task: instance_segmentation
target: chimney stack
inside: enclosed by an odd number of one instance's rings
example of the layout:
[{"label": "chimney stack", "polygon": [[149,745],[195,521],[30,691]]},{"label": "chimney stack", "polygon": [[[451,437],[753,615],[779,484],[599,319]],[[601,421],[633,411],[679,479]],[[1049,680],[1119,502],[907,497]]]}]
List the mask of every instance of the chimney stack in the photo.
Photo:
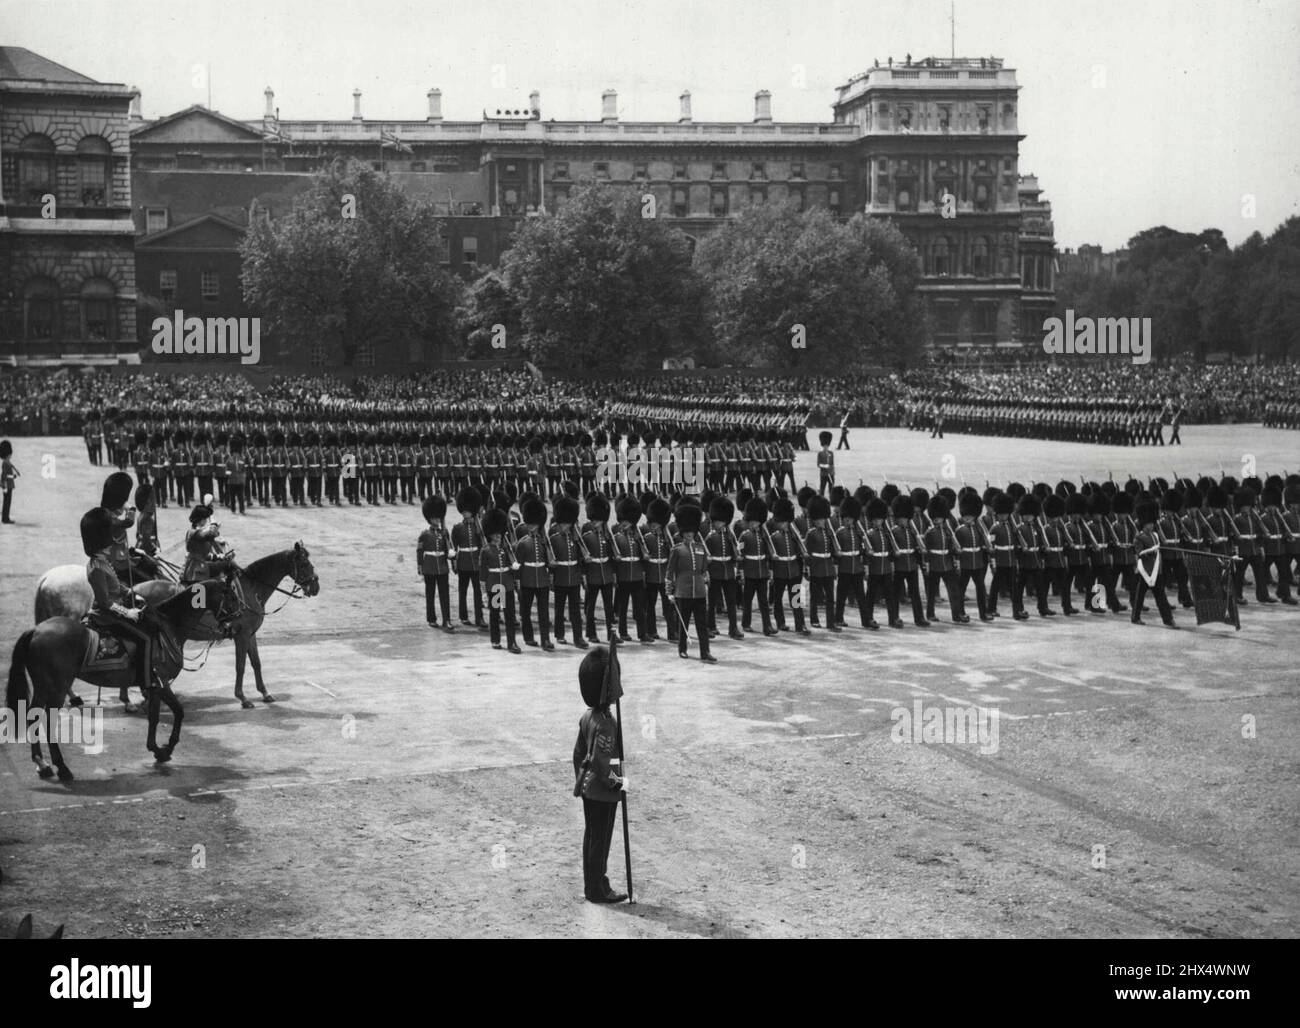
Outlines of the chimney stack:
[{"label": "chimney stack", "polygon": [[616,90],[608,89],[602,93],[602,121],[607,122],[617,121],[617,95]]},{"label": "chimney stack", "polygon": [[428,102],[428,121],[442,121],[441,98],[441,90],[435,87],[430,89],[427,94]]},{"label": "chimney stack", "polygon": [[772,121],[771,108],[771,93],[764,89],[759,91],[755,95],[755,114],[754,121],[757,123],[769,123]]},{"label": "chimney stack", "polygon": [[362,93],[359,88],[354,88],[353,94],[354,106],[353,120],[362,120],[361,103]]},{"label": "chimney stack", "polygon": [[274,92],[268,84],[264,91],[265,103],[264,120],[269,121],[274,118]]},{"label": "chimney stack", "polygon": [[129,120],[133,123],[138,123],[143,121],[141,110],[141,95],[137,87],[133,86],[131,87],[135,92],[130,101],[129,114]]},{"label": "chimney stack", "polygon": [[540,106],[540,92],[534,89],[529,95],[530,111],[534,119],[540,120],[541,115]]},{"label": "chimney stack", "polygon": [[692,119],[691,102],[691,95],[688,89],[680,94],[680,111],[679,122],[690,122]]}]

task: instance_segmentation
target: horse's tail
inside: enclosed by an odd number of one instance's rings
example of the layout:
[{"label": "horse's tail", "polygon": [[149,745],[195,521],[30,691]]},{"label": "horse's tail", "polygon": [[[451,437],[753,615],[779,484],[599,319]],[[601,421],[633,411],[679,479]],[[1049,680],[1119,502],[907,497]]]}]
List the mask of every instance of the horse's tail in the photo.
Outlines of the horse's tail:
[{"label": "horse's tail", "polygon": [[26,664],[31,641],[35,630],[30,628],[19,636],[14,648],[8,680],[5,705],[17,714],[17,703],[26,701],[28,684],[26,670]]}]

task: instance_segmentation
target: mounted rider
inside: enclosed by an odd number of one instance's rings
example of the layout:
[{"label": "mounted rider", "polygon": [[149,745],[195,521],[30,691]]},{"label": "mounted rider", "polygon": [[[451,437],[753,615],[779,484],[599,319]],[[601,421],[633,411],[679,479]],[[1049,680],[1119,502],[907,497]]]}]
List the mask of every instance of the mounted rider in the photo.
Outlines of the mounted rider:
[{"label": "mounted rider", "polygon": [[137,666],[139,686],[143,693],[150,688],[156,630],[151,615],[147,614],[135,593],[122,583],[112,560],[117,524],[109,509],[101,507],[88,511],[81,520],[80,528],[84,551],[89,558],[86,575],[95,598],[86,619],[94,627],[105,631],[121,639],[139,643],[139,650]]},{"label": "mounted rider", "polygon": [[127,530],[136,523],[137,509],[130,504],[133,482],[129,473],[119,471],[112,474],[105,481],[101,495],[101,509],[105,510],[112,525],[112,534],[109,561],[121,583],[129,589],[136,583],[152,580],[156,576],[140,564],[138,554],[130,548]]},{"label": "mounted rider", "polygon": [[186,533],[186,563],[180,580],[183,585],[217,577],[223,573],[229,575],[233,569],[234,552],[221,537],[219,524],[213,521],[213,508],[204,503],[194,506],[190,516],[191,527]]}]

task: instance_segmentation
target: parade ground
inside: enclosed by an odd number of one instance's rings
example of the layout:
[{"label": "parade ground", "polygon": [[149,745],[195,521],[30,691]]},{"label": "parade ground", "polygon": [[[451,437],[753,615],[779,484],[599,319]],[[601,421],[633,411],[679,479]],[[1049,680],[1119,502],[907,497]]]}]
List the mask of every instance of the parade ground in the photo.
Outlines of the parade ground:
[{"label": "parade ground", "polygon": [[[484,632],[443,633],[426,626],[414,547],[423,523],[416,506],[218,511],[217,517],[243,564],[302,539],[320,576],[320,596],[286,602],[258,634],[265,681],[276,702],[244,710],[234,698],[234,647],[225,643],[175,683],[187,715],[173,762],[158,767],[145,748],[145,722],[104,691],[103,752],[64,747],[76,781],[38,780],[26,743],[0,745],[0,939],[29,911],[40,935],[65,922],[68,937],[486,936],[781,937],[787,936],[1270,937],[1300,934],[1300,608],[1248,603],[1240,625],[1195,625],[1194,611],[1175,610],[1180,630],[1129,624],[1128,614],[1014,621],[953,625],[942,606],[933,627],[861,631],[852,613],[842,634],[761,636],[715,640],[716,667],[679,659],[670,643],[620,645],[635,905],[603,907],[582,901],[580,803],[572,797],[579,650],[494,652]],[[836,460],[841,484],[924,486],[1162,476],[1300,471],[1300,434],[1251,426],[1191,426],[1181,446],[1129,448],[855,428]],[[76,527],[111,468],[89,466],[80,438],[17,439],[13,524],[0,527],[0,650],[7,668],[16,636],[31,625],[35,582],[51,565],[85,562]],[[975,742],[927,741],[898,719],[937,708],[993,711],[993,731]],[[158,512],[163,551],[177,560],[189,513],[174,506]],[[622,833],[616,830],[608,875],[623,889]],[[812,453],[801,452],[795,477],[817,481]],[[98,691],[77,684],[89,705]]]}]

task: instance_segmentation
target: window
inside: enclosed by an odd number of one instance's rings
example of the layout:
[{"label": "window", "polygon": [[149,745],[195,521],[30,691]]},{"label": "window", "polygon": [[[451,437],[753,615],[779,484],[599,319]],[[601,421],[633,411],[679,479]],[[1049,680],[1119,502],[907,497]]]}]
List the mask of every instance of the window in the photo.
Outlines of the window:
[{"label": "window", "polygon": [[176,270],[167,269],[159,271],[159,293],[162,300],[168,304],[174,303],[176,295],[178,278]]},{"label": "window", "polygon": [[20,142],[18,151],[19,193],[22,203],[40,205],[43,195],[54,192],[54,171],[55,149],[54,142],[42,134],[30,134]]},{"label": "window", "polygon": [[988,185],[984,182],[976,183],[974,199],[974,206],[977,211],[988,211],[990,208],[990,193]]},{"label": "window", "polygon": [[674,217],[683,218],[688,216],[689,212],[688,194],[686,188],[675,188],[672,195],[673,211]]},{"label": "window", "polygon": [[898,119],[899,128],[906,130],[910,130],[912,122],[912,112],[910,107],[904,106],[899,108]]},{"label": "window", "polygon": [[553,178],[561,180],[569,180],[569,163],[565,161],[555,163]]},{"label": "window", "polygon": [[110,193],[111,164],[112,152],[110,144],[100,136],[85,136],[77,144],[78,195],[82,206],[106,206]]},{"label": "window", "polygon": [[311,345],[309,351],[309,365],[318,367],[325,365],[326,349],[323,343],[316,342]]},{"label": "window", "polygon": [[751,169],[750,178],[754,180],[765,180],[767,177],[765,162],[752,162]]},{"label": "window", "polygon": [[831,189],[828,194],[828,206],[832,215],[840,216],[841,210],[841,195],[839,189]]},{"label": "window", "polygon": [[761,187],[751,187],[749,191],[749,206],[755,206],[764,203],[766,199],[766,191]]},{"label": "window", "polygon": [[519,195],[516,189],[512,188],[508,188],[503,191],[503,200],[504,212],[509,215],[518,214],[519,202]]},{"label": "window", "polygon": [[991,109],[985,105],[978,108],[978,121],[979,127],[982,132],[988,132],[989,122],[991,114]]},{"label": "window", "polygon": [[916,211],[916,205],[915,189],[913,180],[900,180],[897,185],[896,200],[896,209],[900,211]]},{"label": "window", "polygon": [[355,360],[356,364],[362,366],[373,366],[375,363],[375,350],[373,341],[368,339],[358,344],[356,349]]},{"label": "window", "polygon": [[794,161],[791,167],[791,178],[796,179],[805,179],[805,163],[802,161]]},{"label": "window", "polygon": [[168,212],[167,208],[147,208],[146,213],[146,233],[151,234],[165,230],[168,226]]},{"label": "window", "polygon": [[218,300],[220,296],[220,281],[219,272],[206,270],[201,273],[201,295],[204,300]]},{"label": "window", "polygon": [[878,170],[882,172],[887,172],[888,168],[888,160],[884,158],[880,158],[877,163]]},{"label": "window", "polygon": [[958,315],[956,303],[950,302],[941,302],[935,304],[932,309],[934,316],[934,325],[936,336],[951,337],[957,334]]},{"label": "window", "polygon": [[425,172],[427,167],[426,162],[422,161],[413,161],[410,165],[410,172]]},{"label": "window", "polygon": [[945,277],[951,274],[950,253],[949,241],[945,236],[939,236],[934,240],[932,254],[932,271],[935,276]]},{"label": "window", "polygon": [[688,176],[687,169],[687,165],[683,163],[676,163],[673,167],[673,175],[674,179],[678,179],[685,180]]},{"label": "window", "polygon": [[712,179],[727,179],[727,168],[725,162],[715,162],[712,167]]},{"label": "window", "polygon": [[951,122],[951,105],[939,105],[938,112],[939,126],[940,130],[945,132],[949,131]]},{"label": "window", "polygon": [[789,189],[789,196],[797,211],[802,212],[806,210],[806,199],[805,190],[801,187],[798,187]]},{"label": "window", "polygon": [[711,205],[710,209],[713,217],[718,218],[726,217],[728,213],[727,191],[724,189],[713,189],[711,197]]},{"label": "window", "polygon": [[477,264],[478,258],[478,249],[476,237],[470,236],[466,236],[461,239],[462,258],[463,264],[468,267]]},{"label": "window", "polygon": [[998,306],[994,303],[977,303],[974,308],[974,334],[979,336],[990,337],[996,336]]},{"label": "window", "polygon": [[41,341],[54,339],[57,330],[58,286],[52,279],[45,277],[38,277],[28,280],[24,287],[24,335],[28,341]]},{"label": "window", "polygon": [[829,168],[828,177],[832,180],[841,180],[843,177],[842,168],[842,164],[838,162],[829,164]]},{"label": "window", "polygon": [[609,162],[594,162],[594,176],[598,179],[606,180],[610,179]]},{"label": "window", "polygon": [[989,249],[987,239],[981,236],[976,238],[973,244],[971,254],[971,271],[975,276],[984,277],[989,274]]},{"label": "window", "polygon": [[648,179],[648,164],[645,162],[637,162],[634,164],[633,179],[637,181],[643,181]]},{"label": "window", "polygon": [[1009,172],[1013,170],[1014,162],[1012,158],[1004,158],[1003,163],[1003,170]]},{"label": "window", "polygon": [[81,292],[82,318],[82,337],[84,341],[102,343],[116,337],[115,310],[115,288],[108,280],[100,278],[86,280]]}]

